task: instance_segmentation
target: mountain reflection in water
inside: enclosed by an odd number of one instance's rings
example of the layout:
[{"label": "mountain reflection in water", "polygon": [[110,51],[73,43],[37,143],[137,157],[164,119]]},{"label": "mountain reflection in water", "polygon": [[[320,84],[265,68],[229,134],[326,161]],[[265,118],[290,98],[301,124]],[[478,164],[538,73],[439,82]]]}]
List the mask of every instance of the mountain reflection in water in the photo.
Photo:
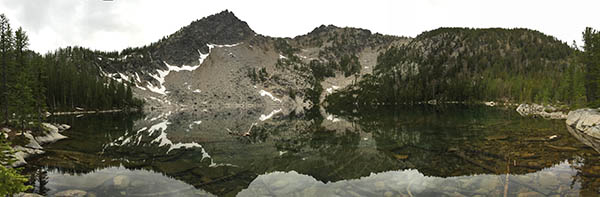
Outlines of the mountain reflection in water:
[{"label": "mountain reflection in water", "polygon": [[[91,115],[78,118],[69,116],[55,117],[57,121],[73,125],[72,129],[63,133],[71,138],[47,146],[47,154],[31,159],[28,171],[32,174],[36,192],[51,194],[69,189],[77,189],[103,196],[135,195],[184,196],[207,195],[230,196],[282,195],[301,194],[310,196],[319,195],[403,195],[426,196],[452,195],[516,195],[520,193],[550,195],[597,195],[600,185],[600,154],[576,139],[568,132],[563,121],[523,118],[513,111],[479,106],[451,106],[440,107],[420,106],[364,110],[352,113],[342,111],[293,114],[278,113],[263,122],[260,115],[233,110],[217,112],[195,112],[179,111],[142,117],[120,114]],[[160,185],[161,181],[171,183],[153,187],[152,194],[143,189],[153,185]],[[47,180],[40,178],[40,174],[46,174]]]}]

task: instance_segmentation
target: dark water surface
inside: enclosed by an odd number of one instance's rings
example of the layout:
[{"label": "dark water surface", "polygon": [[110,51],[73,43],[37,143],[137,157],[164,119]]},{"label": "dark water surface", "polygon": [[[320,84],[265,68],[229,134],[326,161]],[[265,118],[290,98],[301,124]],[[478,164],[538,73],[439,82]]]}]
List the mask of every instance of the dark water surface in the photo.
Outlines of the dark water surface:
[{"label": "dark water surface", "polygon": [[[284,115],[274,112],[270,119],[263,121],[268,115],[253,114],[240,111],[218,112],[172,112],[147,117],[112,114],[55,117],[56,121],[72,125],[71,129],[62,133],[70,138],[47,146],[46,154],[30,159],[27,171],[31,174],[35,192],[50,195],[67,190],[82,190],[97,196],[349,196],[503,196],[529,195],[560,196],[598,196],[600,188],[600,154],[571,135],[562,120],[547,120],[521,117],[513,110],[476,106],[457,105],[440,107],[425,106],[370,110],[348,115]],[[251,136],[240,136],[248,131]]]}]

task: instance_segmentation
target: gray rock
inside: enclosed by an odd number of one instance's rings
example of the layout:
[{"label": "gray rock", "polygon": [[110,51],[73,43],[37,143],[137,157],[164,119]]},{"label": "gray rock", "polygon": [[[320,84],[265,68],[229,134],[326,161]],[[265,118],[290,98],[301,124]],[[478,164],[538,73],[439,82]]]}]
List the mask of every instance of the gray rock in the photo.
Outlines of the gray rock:
[{"label": "gray rock", "polygon": [[566,124],[576,129],[577,131],[582,132],[590,136],[600,139],[600,111],[597,109],[592,109],[586,108],[588,109],[580,109],[569,112],[566,122]]},{"label": "gray rock", "polygon": [[[600,152],[600,139],[586,133],[581,130],[577,129],[573,126],[569,125],[567,125],[567,129],[569,133],[571,133],[573,137],[574,137],[588,146],[592,147],[594,149],[598,152]],[[592,132],[590,129],[588,132]]]},{"label": "gray rock", "polygon": [[522,116],[540,116],[546,119],[566,119],[567,115],[562,112],[557,110],[555,107],[551,106],[547,106],[536,104],[521,104],[517,107],[516,111]]},{"label": "gray rock", "polygon": [[286,180],[278,180],[274,182],[271,185],[272,188],[275,189],[280,189],[288,185],[290,183]]},{"label": "gray rock", "polygon": [[125,188],[125,187],[129,186],[130,180],[128,176],[123,175],[119,175],[113,178],[113,184],[117,187],[121,188]]},{"label": "gray rock", "polygon": [[379,191],[383,190],[384,188],[385,190],[385,183],[382,181],[378,181],[374,183],[375,189]]},{"label": "gray rock", "polygon": [[42,124],[46,131],[44,136],[39,136],[35,137],[35,139],[39,144],[43,144],[55,142],[59,140],[67,138],[67,137],[59,133],[59,129],[55,126],[47,123],[42,123]]},{"label": "gray rock", "polygon": [[6,128],[2,128],[0,131],[4,136],[4,138],[8,138],[8,133],[12,132],[11,131],[10,129]]},{"label": "gray rock", "polygon": [[82,190],[66,190],[57,193],[51,196],[60,197],[83,197],[87,195],[87,192]]},{"label": "gray rock", "polygon": [[67,130],[71,128],[71,126],[66,124],[62,124],[61,127],[64,129],[62,130]]},{"label": "gray rock", "polygon": [[393,192],[389,191],[386,191],[384,194],[385,197],[392,197],[393,196]]},{"label": "gray rock", "polygon": [[49,132],[57,132],[60,130],[57,127],[51,124],[47,123],[42,123],[42,125],[44,129],[45,130]]},{"label": "gray rock", "polygon": [[26,145],[24,146],[26,147],[36,149],[43,149],[43,148],[34,138],[30,133],[24,133],[24,136],[29,139],[29,143]]},{"label": "gray rock", "polygon": [[18,197],[43,197],[43,196],[38,194],[32,193],[20,193],[13,196]]},{"label": "gray rock", "polygon": [[530,192],[526,192],[520,193],[516,196],[521,197],[541,197],[546,196],[542,194],[537,192],[531,191]]},{"label": "gray rock", "polygon": [[560,183],[557,176],[553,173],[549,172],[543,172],[539,178],[539,183],[543,186],[552,189],[556,188]]},{"label": "gray rock", "polygon": [[16,161],[11,165],[14,167],[16,167],[21,166],[28,163],[25,160],[25,158],[30,157],[28,156],[38,154],[42,154],[45,152],[42,150],[29,148],[18,146],[16,146],[12,149],[15,151],[14,155],[13,155]]}]

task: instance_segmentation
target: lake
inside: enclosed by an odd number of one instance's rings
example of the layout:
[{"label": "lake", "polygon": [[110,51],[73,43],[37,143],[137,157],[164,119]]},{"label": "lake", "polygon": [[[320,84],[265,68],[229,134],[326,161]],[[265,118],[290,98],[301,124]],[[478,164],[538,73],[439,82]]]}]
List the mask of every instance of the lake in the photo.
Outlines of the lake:
[{"label": "lake", "polygon": [[597,196],[600,189],[600,154],[577,139],[569,133],[563,120],[549,120],[521,117],[514,110],[473,105],[446,105],[442,106],[401,106],[359,110],[352,112],[326,112],[322,109],[318,112],[299,114],[283,114],[276,110],[263,114],[231,109],[217,112],[178,111],[148,115],[107,114],[51,117],[52,121],[69,124],[73,127],[62,134],[70,138],[46,146],[46,154],[31,158],[25,172],[30,174],[35,193],[51,195],[68,190],[81,190],[95,196],[477,196],[507,196],[565,195]]}]

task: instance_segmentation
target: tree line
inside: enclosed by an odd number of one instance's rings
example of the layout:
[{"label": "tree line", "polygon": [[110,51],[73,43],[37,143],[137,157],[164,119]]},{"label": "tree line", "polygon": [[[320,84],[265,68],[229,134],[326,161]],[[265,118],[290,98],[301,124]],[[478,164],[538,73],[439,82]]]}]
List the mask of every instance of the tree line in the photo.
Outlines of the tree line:
[{"label": "tree line", "polygon": [[[26,32],[20,27],[14,32],[11,26],[9,20],[4,14],[0,14],[0,126],[12,128],[18,130],[31,130],[35,132],[41,130],[41,124],[45,117],[45,112],[56,112],[80,110],[99,110],[122,109],[128,110],[134,108],[141,110],[143,101],[132,96],[131,84],[122,83],[108,78],[102,75],[99,66],[94,63],[96,58],[102,55],[111,55],[109,53],[93,51],[79,47],[69,47],[61,49],[42,55],[28,49],[29,40]],[[31,187],[23,185],[27,180],[25,176],[19,175],[16,169],[4,167],[15,161],[9,144],[2,131],[0,135],[0,196],[9,195],[23,191]]]},{"label": "tree line", "polygon": [[122,83],[102,76],[98,66],[92,61],[99,56],[98,52],[78,47],[69,47],[61,49],[42,55],[28,49],[29,41],[26,32],[21,28],[13,31],[7,18],[3,13],[0,17],[0,69],[1,81],[0,92],[1,124],[10,127],[24,129],[31,129],[43,121],[45,111],[56,112],[79,110],[100,110],[140,108],[144,103],[132,96],[131,84]]}]

